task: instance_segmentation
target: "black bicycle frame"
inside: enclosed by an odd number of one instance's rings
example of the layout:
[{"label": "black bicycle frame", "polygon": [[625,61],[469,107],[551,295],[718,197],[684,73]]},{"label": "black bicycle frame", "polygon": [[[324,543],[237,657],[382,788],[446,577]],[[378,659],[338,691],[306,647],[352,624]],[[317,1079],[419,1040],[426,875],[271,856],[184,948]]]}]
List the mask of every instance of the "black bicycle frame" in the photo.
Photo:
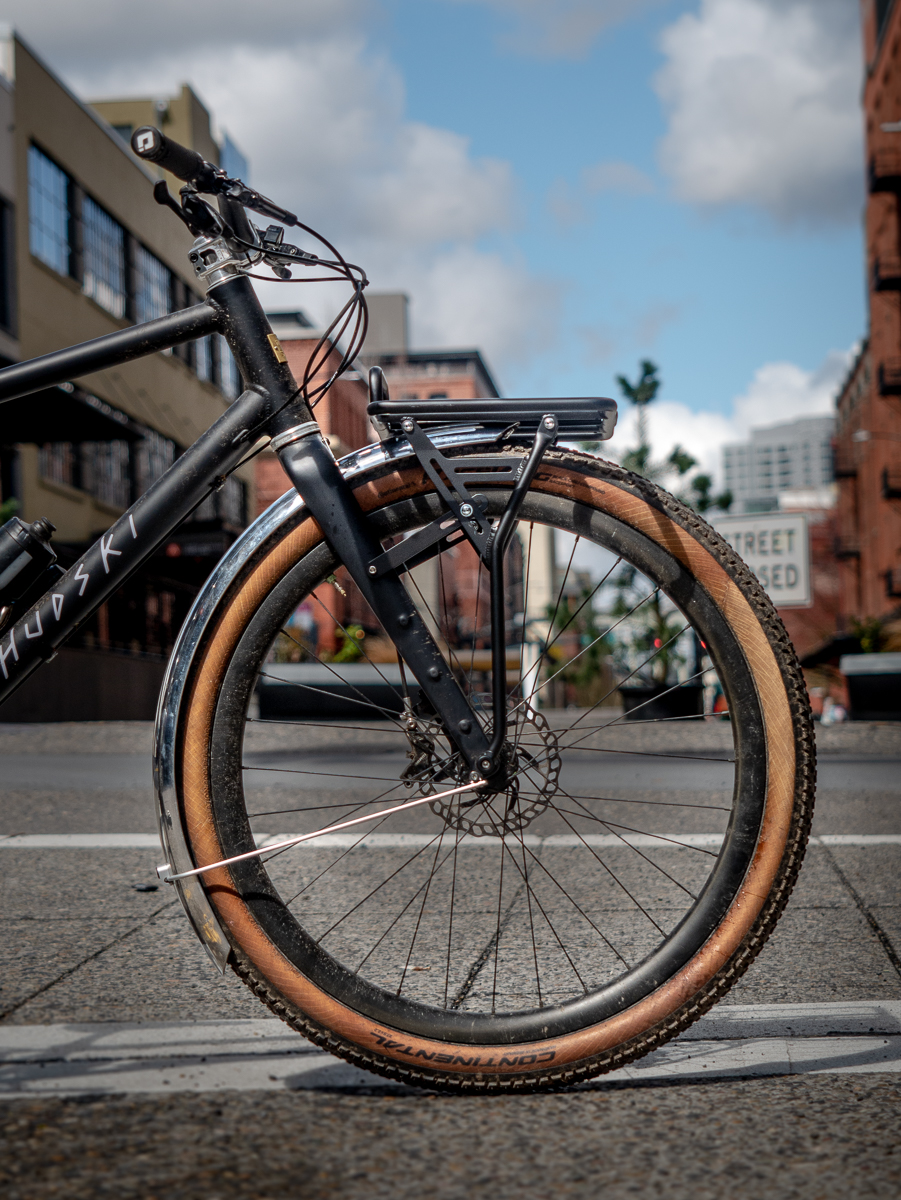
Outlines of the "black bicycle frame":
[{"label": "black bicycle frame", "polygon": [[215,286],[207,303],[0,371],[0,404],[87,373],[118,365],[217,331],[225,334],[247,389],[210,428],[15,624],[0,635],[0,703],[43,662],[52,660],[61,644],[169,537],[175,528],[216,488],[262,435],[284,439],[279,452],[286,471],[328,540],[396,646],[473,772],[489,775],[492,762],[487,737],[396,571],[372,580],[368,565],[382,552],[350,488],[345,482],[303,401],[249,280],[239,274]]}]

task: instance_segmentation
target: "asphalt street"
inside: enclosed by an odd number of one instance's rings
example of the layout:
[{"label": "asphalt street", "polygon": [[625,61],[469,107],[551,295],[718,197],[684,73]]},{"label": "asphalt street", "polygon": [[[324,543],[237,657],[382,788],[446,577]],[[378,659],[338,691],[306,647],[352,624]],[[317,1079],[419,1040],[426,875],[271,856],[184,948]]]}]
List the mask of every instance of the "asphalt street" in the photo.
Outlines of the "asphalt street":
[{"label": "asphalt street", "polygon": [[[816,836],[788,910],[761,957],[711,1016],[682,1039],[628,1070],[560,1094],[498,1098],[445,1097],[400,1089],[321,1054],[275,1022],[235,977],[216,974],[169,891],[153,887],[157,862],[147,727],[0,727],[0,909],[4,916],[0,1002],[0,1182],[9,1197],[85,1197],[478,1196],[889,1196],[901,1192],[901,727],[861,726],[821,731]],[[313,740],[302,730],[288,747],[262,730],[247,745],[247,787],[268,835],[302,831],[312,819],[299,801],[322,790],[325,775],[340,770],[370,785],[401,762],[395,739],[383,730],[324,727]],[[682,759],[679,744],[623,739],[600,752],[590,737],[564,777],[568,790],[595,785],[603,761],[603,791],[631,813],[648,794],[709,800],[732,786],[721,730],[713,728]],[[716,837],[712,810],[679,826]],[[422,827],[415,810],[398,832],[414,838]],[[534,825],[536,840],[555,831]],[[354,793],[355,779],[336,786]]]}]

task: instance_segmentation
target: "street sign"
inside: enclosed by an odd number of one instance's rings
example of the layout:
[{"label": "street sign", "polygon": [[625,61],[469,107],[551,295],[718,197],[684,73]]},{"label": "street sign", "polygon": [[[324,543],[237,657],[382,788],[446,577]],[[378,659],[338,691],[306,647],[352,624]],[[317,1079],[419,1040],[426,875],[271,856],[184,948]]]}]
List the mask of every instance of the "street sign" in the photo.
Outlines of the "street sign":
[{"label": "street sign", "polygon": [[810,557],[807,518],[804,513],[773,513],[737,515],[723,515],[715,518],[710,522],[745,561],[756,575],[776,607],[810,607],[812,603],[810,580]]}]

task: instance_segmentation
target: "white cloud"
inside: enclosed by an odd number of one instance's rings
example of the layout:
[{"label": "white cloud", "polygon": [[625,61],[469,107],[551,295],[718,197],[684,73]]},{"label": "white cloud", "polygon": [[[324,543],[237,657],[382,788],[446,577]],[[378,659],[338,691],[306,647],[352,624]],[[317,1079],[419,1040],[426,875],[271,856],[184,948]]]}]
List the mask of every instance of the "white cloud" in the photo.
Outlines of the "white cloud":
[{"label": "white cloud", "polygon": [[556,179],[549,188],[546,203],[547,210],[561,228],[566,229],[587,222],[589,218],[588,212],[578,189],[573,189],[569,182],[562,177]]},{"label": "white cloud", "polygon": [[780,222],[857,220],[862,202],[862,122],[859,106],[861,67],[857,6],[842,0],[701,0],[698,13],[686,13],[661,33],[661,45],[667,61],[654,82],[667,112],[669,127],[660,149],[661,166],[672,177],[678,197],[705,206],[756,204]]},{"label": "white cloud", "polygon": [[591,326],[577,328],[576,332],[582,344],[585,361],[592,365],[609,361],[616,353],[633,348],[643,355],[650,353],[664,328],[679,319],[683,310],[680,305],[664,301],[650,303],[643,311],[628,317],[616,325],[601,322]]},{"label": "white cloud", "polygon": [[808,371],[790,362],[775,362],[766,364],[757,370],[747,390],[733,401],[733,424],[737,436],[744,438],[752,428],[793,420],[803,416],[825,415],[834,412],[836,396],[857,348],[847,351],[831,351],[817,369]]},{"label": "white cloud", "polygon": [[[806,370],[791,362],[771,362],[759,367],[743,394],[733,398],[731,414],[692,410],[679,401],[665,398],[655,402],[647,409],[650,440],[656,458],[664,458],[677,443],[698,459],[700,468],[721,480],[721,449],[724,444],[747,439],[751,429],[807,416],[827,415],[834,412],[836,396],[857,349],[855,345],[848,351],[831,351],[815,370]],[[637,442],[635,408],[621,400],[619,419],[610,456],[619,458]]]},{"label": "white cloud", "polygon": [[633,195],[647,194],[654,190],[654,184],[650,177],[633,164],[623,161],[613,160],[598,163],[585,169],[582,174],[582,181],[586,190],[591,194],[612,191]]},{"label": "white cloud", "polygon": [[584,58],[599,36],[608,28],[637,16],[640,12],[662,0],[456,0],[457,3],[483,3],[511,18],[510,27],[502,38],[502,45],[514,51],[545,58]]},{"label": "white cloud", "polygon": [[[423,279],[411,305],[411,322],[415,340],[422,345],[481,346],[487,348],[489,359],[494,360],[494,346],[503,359],[512,360],[547,349],[554,339],[556,314],[559,304],[559,288],[554,282],[532,278],[523,266],[507,262],[498,255],[479,252],[464,246],[437,256]],[[490,343],[484,335],[487,329],[493,331]]]},{"label": "white cloud", "polygon": [[[649,406],[647,413],[649,436],[655,459],[664,459],[677,444],[687,451],[698,461],[698,468],[717,477],[719,473],[721,445],[734,438],[734,425],[728,416],[719,413],[693,411],[684,404],[674,400],[662,399]],[[619,418],[614,437],[613,450],[616,457],[620,458],[637,443],[636,422],[636,409],[625,401],[621,401]]]},{"label": "white cloud", "polygon": [[[548,282],[531,278],[515,256],[480,248],[485,238],[501,239],[518,221],[515,180],[508,162],[472,155],[468,140],[457,133],[407,119],[403,82],[394,64],[371,49],[362,19],[370,7],[366,0],[258,0],[249,21],[244,3],[223,0],[206,36],[209,14],[165,0],[154,6],[152,21],[143,6],[121,6],[110,0],[86,0],[75,7],[57,0],[0,0],[0,18],[14,19],[34,46],[81,96],[166,95],[188,81],[250,160],[252,183],[326,235],[348,258],[364,266],[376,290],[401,289],[412,295],[414,328],[433,344],[467,343],[482,346],[498,368],[529,355],[541,340],[525,336],[540,294],[544,331],[552,331],[556,318],[556,292]],[[264,286],[264,300],[281,308],[302,307],[324,320],[336,296],[322,287],[288,289]]]},{"label": "white cloud", "polygon": [[53,63],[81,64],[86,72],[104,71],[111,61],[137,63],[168,57],[189,45],[191,56],[198,61],[215,48],[236,45],[271,48],[334,33],[339,28],[349,28],[373,11],[373,0],[255,0],[251,12],[244,0],[220,0],[186,4],[181,0],[156,0],[152,5],[124,4],[119,0],[29,0],[1,0],[0,19],[13,25],[29,42],[35,51]]}]

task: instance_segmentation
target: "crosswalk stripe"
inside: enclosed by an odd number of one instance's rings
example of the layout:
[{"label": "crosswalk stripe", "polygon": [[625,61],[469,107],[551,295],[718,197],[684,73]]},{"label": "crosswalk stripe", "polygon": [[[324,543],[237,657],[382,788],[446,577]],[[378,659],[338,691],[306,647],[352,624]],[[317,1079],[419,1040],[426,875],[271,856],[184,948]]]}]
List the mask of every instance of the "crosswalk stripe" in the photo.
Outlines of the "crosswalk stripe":
[{"label": "crosswalk stripe", "polygon": [[[161,849],[157,834],[113,833],[71,833],[67,834],[22,834],[0,835],[0,849]],[[587,845],[595,848],[620,846],[625,842],[633,846],[665,848],[672,844],[700,848],[720,845],[723,835],[716,833],[686,834],[675,832],[655,834],[591,835],[554,835],[545,837],[525,834],[522,840],[530,847],[563,848]],[[319,848],[345,848],[357,844],[371,848],[398,848],[424,846],[434,842],[435,834],[371,834],[360,841],[360,834],[329,834],[295,848],[301,852]],[[851,846],[901,845],[901,834],[826,834],[811,837],[810,845]],[[499,838],[466,836],[460,838],[459,845],[470,847],[497,846]],[[257,834],[257,845],[263,846],[296,836],[290,833]]]},{"label": "crosswalk stripe", "polygon": [[[0,1099],[113,1094],[271,1090],[335,1090],[395,1086],[316,1048],[274,1018],[246,1020],[0,1026]],[[840,1003],[769,1005],[720,1005],[678,1039],[654,1053],[587,1086],[597,1087],[609,1082],[707,1078],[712,1079],[811,1074],[901,1073],[901,1000]]]}]

